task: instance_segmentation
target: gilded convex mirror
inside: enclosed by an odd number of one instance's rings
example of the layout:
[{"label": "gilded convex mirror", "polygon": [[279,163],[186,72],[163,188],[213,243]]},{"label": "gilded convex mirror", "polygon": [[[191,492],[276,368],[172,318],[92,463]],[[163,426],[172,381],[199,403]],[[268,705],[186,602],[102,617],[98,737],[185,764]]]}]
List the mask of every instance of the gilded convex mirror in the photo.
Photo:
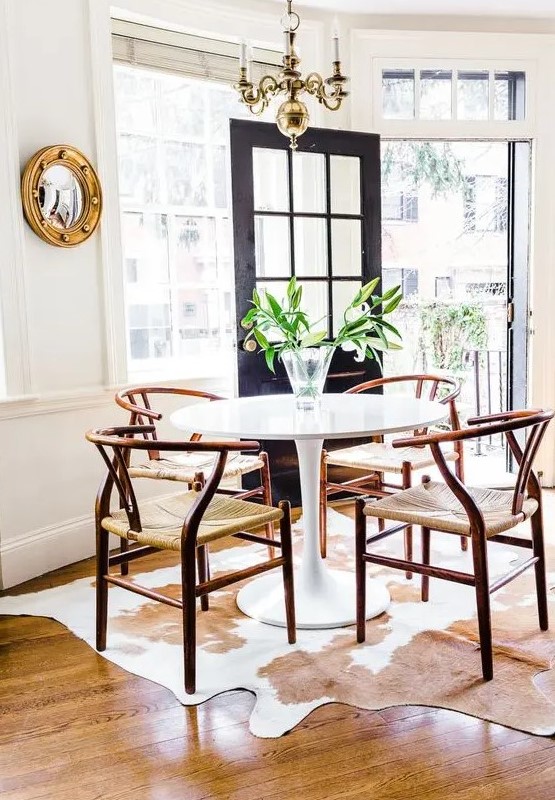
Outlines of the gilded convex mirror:
[{"label": "gilded convex mirror", "polygon": [[54,145],[38,151],[28,162],[22,175],[22,200],[25,217],[34,232],[50,244],[66,247],[71,247],[81,243],[93,233],[99,222],[102,205],[101,187],[96,172],[86,157],[78,149],[65,145]]}]

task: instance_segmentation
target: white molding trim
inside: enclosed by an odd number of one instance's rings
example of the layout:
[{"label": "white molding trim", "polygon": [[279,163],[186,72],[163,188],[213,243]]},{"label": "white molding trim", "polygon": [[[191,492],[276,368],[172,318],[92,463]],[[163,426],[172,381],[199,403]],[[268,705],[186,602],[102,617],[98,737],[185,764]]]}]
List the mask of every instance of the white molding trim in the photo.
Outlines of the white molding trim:
[{"label": "white molding trim", "polygon": [[0,272],[0,296],[6,395],[24,395],[32,393],[31,350],[28,330],[27,311],[26,268],[23,219],[20,188],[18,135],[15,111],[15,96],[13,80],[13,34],[15,25],[10,0],[0,0],[0,108],[5,109],[0,118],[0,182],[6,195],[0,220],[0,236],[2,243],[2,268]]},{"label": "white molding trim", "polygon": [[103,387],[96,390],[66,393],[57,393],[49,395],[35,395],[8,399],[0,403],[0,422],[25,417],[37,416],[54,413],[67,412],[113,404],[115,408],[114,396],[116,388]]},{"label": "white molding trim", "polygon": [[96,162],[102,184],[104,209],[100,227],[105,341],[105,383],[109,386],[127,380],[127,365],[123,260],[121,236],[115,113],[113,81],[113,68],[110,7],[108,0],[89,0],[89,17],[93,98],[96,145]]},{"label": "white molding trim", "polygon": [[63,566],[91,557],[95,552],[94,517],[90,514],[70,519],[58,524],[46,526],[11,540],[0,546],[0,563],[1,567],[0,588],[7,589],[32,578],[46,573]]}]

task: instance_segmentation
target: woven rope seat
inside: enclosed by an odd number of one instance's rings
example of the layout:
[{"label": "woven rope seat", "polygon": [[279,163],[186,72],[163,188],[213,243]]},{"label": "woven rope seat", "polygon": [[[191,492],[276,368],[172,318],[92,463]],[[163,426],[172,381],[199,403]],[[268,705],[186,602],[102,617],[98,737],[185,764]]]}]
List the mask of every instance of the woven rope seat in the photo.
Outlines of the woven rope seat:
[{"label": "woven rope seat", "polygon": [[[430,481],[379,500],[367,503],[364,509],[365,515],[420,525],[431,529],[463,535],[470,535],[470,527],[468,517],[463,507],[448,486],[442,483]],[[528,498],[524,500],[522,512],[516,515],[512,514],[513,491],[506,491],[465,487],[481,510],[485,523],[487,536],[493,536],[510,529],[531,516],[539,508],[536,499]]]},{"label": "woven rope seat", "polygon": [[[157,459],[152,459],[145,463],[129,467],[129,476],[136,477],[171,480],[189,483],[193,483],[197,474],[201,472],[208,475],[214,467],[216,456],[212,454],[200,453],[184,453]],[[229,455],[222,478],[224,480],[234,478],[264,468],[264,462],[256,456],[244,455],[240,453]]]},{"label": "woven rope seat", "polygon": [[[102,528],[122,538],[158,548],[179,551],[181,547],[181,540],[183,520],[198,496],[197,492],[192,491],[172,497],[142,502],[140,511],[142,531],[131,531],[125,510],[115,511],[101,522]],[[198,532],[197,540],[198,544],[204,544],[241,531],[252,529],[270,522],[279,521],[283,516],[283,512],[277,508],[235,499],[216,494],[209,504],[202,518]]]},{"label": "woven rope seat", "polygon": [[[429,447],[407,447],[394,449],[389,443],[381,443],[371,442],[339,450],[328,452],[325,463],[332,465],[379,472],[403,473],[403,462],[409,462],[414,470],[436,465]],[[445,449],[444,456],[447,461],[454,461],[458,459],[458,455],[455,451]]]}]

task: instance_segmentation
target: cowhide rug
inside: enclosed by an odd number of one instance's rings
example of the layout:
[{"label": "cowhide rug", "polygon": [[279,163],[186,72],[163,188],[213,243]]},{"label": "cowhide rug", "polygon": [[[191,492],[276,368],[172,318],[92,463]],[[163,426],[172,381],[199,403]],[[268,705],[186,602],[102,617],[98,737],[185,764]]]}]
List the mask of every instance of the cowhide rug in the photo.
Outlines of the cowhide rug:
[{"label": "cowhide rug", "polygon": [[[371,710],[410,704],[452,709],[538,735],[555,733],[555,633],[539,632],[532,570],[493,595],[494,681],[484,684],[481,675],[473,588],[431,579],[429,603],[419,602],[419,576],[408,582],[401,573],[368,566],[369,572],[388,587],[393,600],[387,612],[367,623],[367,642],[357,646],[353,627],[328,630],[298,630],[297,645],[288,646],[284,629],[262,624],[243,615],[234,604],[237,586],[211,595],[211,610],[198,614],[198,692],[193,697],[184,694],[181,637],[181,619],[179,611],[112,586],[109,593],[108,649],[101,655],[125,669],[169,688],[183,704],[198,704],[219,693],[240,688],[254,692],[257,700],[250,720],[251,732],[260,737],[278,737],[295,726],[312,710],[325,703],[340,702]],[[45,616],[57,620],[94,647],[94,585],[91,577],[32,594],[0,597],[0,614]],[[330,510],[330,566],[353,570],[353,520]],[[458,536],[432,533],[432,562],[468,570],[470,557],[460,551]],[[265,552],[256,545],[243,545],[211,554],[212,573],[256,562]],[[178,566],[137,574],[137,582],[179,595],[179,571]],[[490,545],[491,576],[507,570],[509,564],[527,553],[499,545]],[[399,535],[376,545],[384,552],[403,546]],[[555,632],[555,595],[550,592],[551,615]],[[550,567],[555,570],[555,547],[550,550]],[[555,584],[555,571],[548,574],[550,587]]]}]

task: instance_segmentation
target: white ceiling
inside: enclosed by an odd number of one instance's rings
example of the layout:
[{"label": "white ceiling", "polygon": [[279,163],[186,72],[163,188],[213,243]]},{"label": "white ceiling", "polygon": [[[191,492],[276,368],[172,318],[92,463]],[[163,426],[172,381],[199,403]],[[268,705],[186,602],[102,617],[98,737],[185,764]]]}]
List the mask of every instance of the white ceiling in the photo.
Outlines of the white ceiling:
[{"label": "white ceiling", "polygon": [[[340,13],[427,15],[501,16],[510,17],[528,17],[551,18],[555,17],[555,0],[299,0],[295,0],[293,8],[312,7]],[[284,0],[275,0],[284,6]]]}]

